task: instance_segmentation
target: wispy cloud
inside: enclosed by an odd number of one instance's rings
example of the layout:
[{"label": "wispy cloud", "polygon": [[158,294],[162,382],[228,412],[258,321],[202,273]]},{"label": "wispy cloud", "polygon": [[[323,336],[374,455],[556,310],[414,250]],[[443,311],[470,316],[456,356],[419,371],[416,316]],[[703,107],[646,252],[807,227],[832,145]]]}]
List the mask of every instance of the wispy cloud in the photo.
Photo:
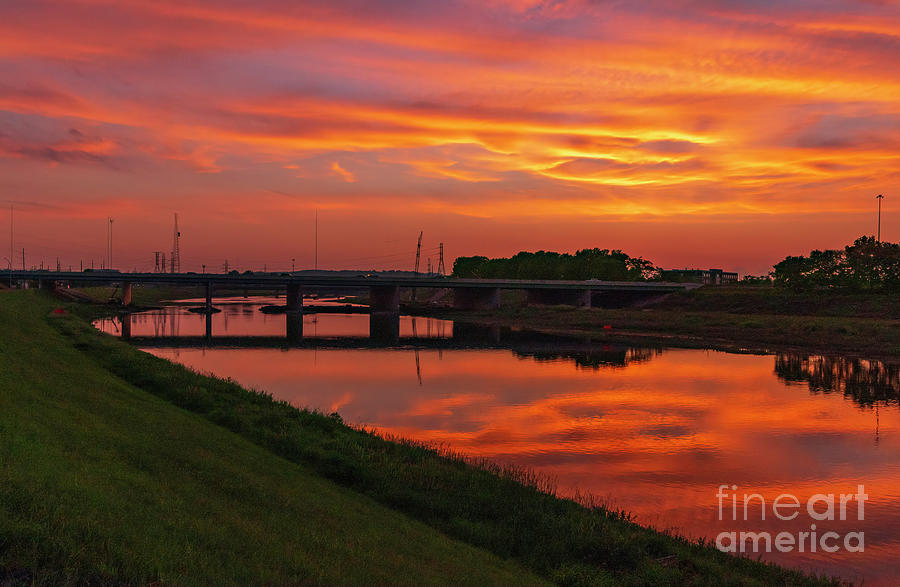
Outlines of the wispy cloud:
[{"label": "wispy cloud", "polygon": [[20,174],[1,180],[49,202],[82,198],[85,188],[112,198],[164,198],[201,210],[213,198],[255,199],[262,185],[339,207],[389,197],[393,207],[404,200],[461,217],[508,219],[517,215],[510,202],[536,201],[563,226],[566,218],[616,218],[617,212],[718,218],[728,210],[781,215],[804,209],[862,211],[898,168],[900,71],[894,66],[900,45],[900,10],[895,3],[841,0],[765,2],[704,0],[656,3],[514,0],[426,3],[337,1],[332,3],[142,0],[43,0],[0,7],[0,159],[53,169],[50,174]]}]

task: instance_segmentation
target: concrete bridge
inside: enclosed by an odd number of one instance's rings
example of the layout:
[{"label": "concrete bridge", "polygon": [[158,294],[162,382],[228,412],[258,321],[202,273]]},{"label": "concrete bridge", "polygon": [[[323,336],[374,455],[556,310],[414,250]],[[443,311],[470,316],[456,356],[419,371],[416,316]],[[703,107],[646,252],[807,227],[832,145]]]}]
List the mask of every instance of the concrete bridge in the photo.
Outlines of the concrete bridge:
[{"label": "concrete bridge", "polygon": [[32,271],[0,270],[0,282],[30,281],[39,283],[43,287],[55,288],[61,285],[105,284],[121,286],[123,305],[131,305],[133,286],[137,284],[191,286],[205,286],[207,308],[211,308],[214,289],[242,290],[285,289],[287,293],[286,305],[289,312],[302,312],[302,290],[319,288],[342,289],[368,288],[370,295],[370,311],[399,313],[401,288],[451,289],[453,293],[453,307],[459,309],[494,309],[500,307],[502,290],[518,290],[526,292],[530,304],[562,304],[586,307],[612,305],[626,305],[653,299],[678,291],[694,288],[698,284],[651,282],[510,280],[504,279],[457,279],[441,277],[399,276],[363,273],[356,275],[298,272],[294,273],[247,273],[241,274],[173,273],[130,273],[106,270],[78,272],[36,270]]}]

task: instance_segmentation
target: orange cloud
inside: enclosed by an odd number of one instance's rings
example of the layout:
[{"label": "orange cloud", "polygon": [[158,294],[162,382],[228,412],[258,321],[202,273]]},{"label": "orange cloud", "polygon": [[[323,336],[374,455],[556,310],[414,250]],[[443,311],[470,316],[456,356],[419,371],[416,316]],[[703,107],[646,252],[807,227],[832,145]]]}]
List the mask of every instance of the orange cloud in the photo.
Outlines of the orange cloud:
[{"label": "orange cloud", "polygon": [[[836,1],[814,11],[790,1],[760,11],[745,3],[681,3],[639,10],[625,3],[503,1],[480,3],[463,0],[416,8],[400,4],[313,4],[266,0],[255,4],[126,0],[47,1],[0,9],[0,158],[13,190],[50,204],[76,202],[88,196],[130,200],[143,209],[156,199],[224,223],[213,209],[234,209],[268,189],[295,194],[292,209],[305,210],[324,200],[339,209],[414,210],[503,223],[541,213],[552,220],[553,248],[568,246],[566,222],[644,217],[738,222],[748,214],[764,218],[814,209],[837,222],[840,214],[868,212],[872,196],[900,180],[900,75],[893,66],[900,37],[900,16],[891,4]],[[814,240],[823,236],[811,220],[798,232]],[[733,254],[742,255],[760,243],[730,243]],[[478,253],[478,240],[468,236],[461,249]],[[757,272],[779,259],[759,258]],[[811,240],[809,248],[842,244]]]}]

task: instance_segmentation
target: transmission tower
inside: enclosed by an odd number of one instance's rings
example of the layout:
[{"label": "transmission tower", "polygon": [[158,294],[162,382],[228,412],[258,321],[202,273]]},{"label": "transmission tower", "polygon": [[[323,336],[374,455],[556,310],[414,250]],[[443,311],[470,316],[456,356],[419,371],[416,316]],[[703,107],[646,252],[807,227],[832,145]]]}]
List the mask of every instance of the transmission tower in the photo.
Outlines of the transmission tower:
[{"label": "transmission tower", "polygon": [[423,232],[420,232],[418,239],[414,271],[417,275],[419,272],[421,251]]},{"label": "transmission tower", "polygon": [[439,274],[443,275],[445,274],[444,253],[443,243],[440,243],[439,252],[439,257],[438,268],[437,270]]},{"label": "transmission tower", "polygon": [[181,235],[178,226],[178,214],[174,213],[173,247],[170,261],[171,273],[180,273],[180,247],[179,243]]},{"label": "transmission tower", "polygon": [[154,271],[156,273],[160,273],[160,258],[162,253],[159,251],[154,251],[155,260]]}]

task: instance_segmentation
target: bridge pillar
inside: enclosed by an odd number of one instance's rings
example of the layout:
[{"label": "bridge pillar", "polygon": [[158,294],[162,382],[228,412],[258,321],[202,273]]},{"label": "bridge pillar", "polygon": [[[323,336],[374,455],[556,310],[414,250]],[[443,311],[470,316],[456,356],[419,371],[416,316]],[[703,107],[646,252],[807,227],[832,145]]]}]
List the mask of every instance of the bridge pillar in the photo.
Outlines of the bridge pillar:
[{"label": "bridge pillar", "polygon": [[582,290],[564,289],[532,289],[527,291],[527,303],[530,305],[571,305],[579,307],[592,307],[591,299],[592,295],[591,290],[587,289]]},{"label": "bridge pillar", "polygon": [[286,307],[288,313],[302,313],[302,293],[300,284],[292,283],[287,284]]},{"label": "bridge pillar", "polygon": [[207,314],[210,314],[213,307],[212,302],[213,286],[212,282],[207,282],[205,285],[205,309],[207,310]]},{"label": "bridge pillar", "polygon": [[132,335],[132,316],[129,312],[122,315],[121,338],[125,340],[129,340]]},{"label": "bridge pillar", "polygon": [[299,312],[289,312],[285,314],[286,324],[286,340],[289,342],[296,343],[301,341],[303,337],[303,315]]},{"label": "bridge pillar", "polygon": [[398,344],[400,336],[400,318],[398,312],[371,312],[369,317],[370,319],[370,340],[382,344]]},{"label": "bridge pillar", "polygon": [[133,284],[130,282],[124,282],[122,285],[122,306],[129,306],[132,304],[133,292]]},{"label": "bridge pillar", "polygon": [[400,291],[398,286],[382,285],[372,285],[370,288],[370,309],[371,313],[380,312],[399,313]]},{"label": "bridge pillar", "polygon": [[455,309],[468,310],[488,310],[500,308],[500,288],[478,287],[454,288],[453,299],[453,306]]}]

